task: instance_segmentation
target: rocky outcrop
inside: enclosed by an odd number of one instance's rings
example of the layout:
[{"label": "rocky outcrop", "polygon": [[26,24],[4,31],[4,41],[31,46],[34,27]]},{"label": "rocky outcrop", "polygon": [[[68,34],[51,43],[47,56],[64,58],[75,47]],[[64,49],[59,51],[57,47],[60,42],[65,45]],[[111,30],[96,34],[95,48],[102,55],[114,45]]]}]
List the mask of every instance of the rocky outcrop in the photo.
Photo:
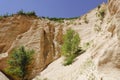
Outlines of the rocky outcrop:
[{"label": "rocky outcrop", "polygon": [[112,36],[113,37],[109,40],[110,46],[109,44],[109,49],[106,49],[105,53],[104,51],[104,58],[102,55],[101,58],[102,60],[103,58],[105,59],[101,62],[106,62],[106,61],[115,63],[115,66],[119,66],[120,62],[119,64],[120,60],[119,55],[120,55],[119,50],[120,52],[120,16],[119,18],[120,14],[120,8],[119,4],[120,6],[120,1],[118,0],[110,0],[108,4],[108,15],[110,13],[109,19],[110,18],[112,18],[109,24],[108,25],[108,32],[110,32]]},{"label": "rocky outcrop", "polygon": [[120,2],[119,0],[109,0],[108,7],[108,9],[111,15],[114,15],[119,13],[120,11],[119,12],[120,8],[119,6]]},{"label": "rocky outcrop", "polygon": [[9,56],[8,55],[9,51],[8,51],[12,45],[14,41],[15,41],[18,36],[19,35],[26,32],[27,31],[28,31],[33,23],[32,21],[36,18],[34,17],[25,16],[17,15],[12,15],[14,16],[7,17],[0,20],[0,70],[2,70],[6,68],[7,66],[7,58],[5,58]]},{"label": "rocky outcrop", "polygon": [[0,20],[0,53],[5,53],[11,46],[13,42],[19,34],[21,34],[27,31],[27,29],[28,31],[32,24],[31,20],[32,22],[32,18],[24,16],[18,16],[16,15],[12,17],[3,18],[5,19]]},{"label": "rocky outcrop", "polygon": [[[54,24],[55,23],[48,20],[36,19],[38,18],[29,20],[29,16],[27,20],[26,16],[15,16],[17,17],[13,17],[13,19],[16,18],[15,20],[16,22],[14,24],[10,24],[6,26],[11,29],[5,29],[9,32],[7,33],[3,34],[5,35],[0,34],[1,36],[0,41],[1,39],[1,44],[0,49],[2,53],[1,54],[0,53],[1,57],[0,56],[1,61],[0,65],[4,64],[4,65],[6,64],[6,60],[2,61],[3,60],[2,57],[6,57],[7,56],[1,56],[4,55],[7,53],[10,54],[14,48],[16,48],[20,46],[25,46],[25,48],[29,49],[33,49],[35,51],[34,60],[34,64],[30,67],[32,71],[30,78],[31,78],[37,74],[37,73],[41,71],[45,68],[46,68],[48,64],[49,64],[53,61],[57,59],[60,55],[60,47],[62,43],[62,31],[61,24],[58,23]],[[0,66],[0,69],[6,68],[8,66],[6,65],[7,66]],[[2,26],[1,29],[2,32],[1,33],[4,31],[6,31],[2,29],[6,27]],[[6,40],[10,41],[9,42],[9,44],[5,45],[6,44]],[[17,20],[16,19],[20,20],[20,21],[17,25]],[[13,36],[6,35],[9,33]],[[5,36],[6,36],[6,38],[2,37]],[[10,21],[8,20],[7,20],[8,22]],[[2,25],[5,23],[1,24]],[[2,52],[7,52],[5,53]],[[17,26],[14,26],[15,25]],[[13,26],[15,27],[12,27]]]}]

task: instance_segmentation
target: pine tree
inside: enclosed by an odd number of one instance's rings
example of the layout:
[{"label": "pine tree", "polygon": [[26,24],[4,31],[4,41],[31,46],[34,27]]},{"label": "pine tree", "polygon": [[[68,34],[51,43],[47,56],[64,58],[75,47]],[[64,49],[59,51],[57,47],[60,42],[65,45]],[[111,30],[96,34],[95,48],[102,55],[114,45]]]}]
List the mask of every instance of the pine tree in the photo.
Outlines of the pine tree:
[{"label": "pine tree", "polygon": [[25,50],[25,49],[23,46],[17,49],[15,49],[10,57],[10,59],[8,61],[9,66],[6,71],[10,74],[13,75],[21,80],[27,80],[26,76],[28,75],[28,67],[30,64],[31,63],[34,51],[32,50]]}]

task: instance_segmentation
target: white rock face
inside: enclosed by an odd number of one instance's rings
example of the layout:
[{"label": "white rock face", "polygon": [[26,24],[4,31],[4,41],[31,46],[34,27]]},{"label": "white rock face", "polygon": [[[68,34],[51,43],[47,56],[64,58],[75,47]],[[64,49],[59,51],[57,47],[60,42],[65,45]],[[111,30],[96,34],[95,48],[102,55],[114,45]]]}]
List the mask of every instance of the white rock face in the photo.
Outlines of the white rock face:
[{"label": "white rock face", "polygon": [[[84,53],[86,54],[80,56],[76,58],[76,60],[73,64],[68,66],[65,66],[61,63],[63,63],[63,57],[50,64],[47,69],[46,69],[42,72],[34,79],[32,80],[45,80],[43,79],[52,80],[91,80],[89,79],[93,80],[92,79],[96,80],[100,80],[100,76],[98,76],[97,68],[94,64],[92,60],[90,59],[88,54]],[[82,57],[82,61],[81,59]]]},{"label": "white rock face", "polygon": [[1,71],[0,73],[0,80],[9,80]]},{"label": "white rock face", "polygon": [[[81,45],[83,49],[86,49],[86,52],[76,58],[75,62],[71,65],[67,66],[62,66],[63,58],[61,58],[57,60],[52,63],[43,71],[37,76],[32,80],[120,80],[120,33],[120,9],[120,1],[118,0],[109,0],[109,3],[107,4],[103,4],[100,9],[96,8],[80,18],[75,20],[73,20],[72,24],[69,25],[65,24],[66,26],[64,30],[68,28],[71,28],[78,32],[81,38]],[[98,15],[100,10],[104,10],[105,11],[105,15],[101,21],[101,19]],[[88,43],[91,45],[87,46],[86,47],[86,43]],[[85,22],[85,19],[87,19],[88,23]],[[67,24],[70,21],[66,21]]]}]

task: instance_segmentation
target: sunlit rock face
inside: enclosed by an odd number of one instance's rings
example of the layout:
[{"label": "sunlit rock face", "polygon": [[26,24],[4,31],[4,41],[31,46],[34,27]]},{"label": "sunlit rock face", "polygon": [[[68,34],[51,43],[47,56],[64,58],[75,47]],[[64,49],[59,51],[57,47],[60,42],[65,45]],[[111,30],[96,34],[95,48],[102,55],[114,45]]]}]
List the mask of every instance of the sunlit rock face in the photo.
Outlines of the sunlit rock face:
[{"label": "sunlit rock face", "polygon": [[120,6],[120,1],[118,0],[110,0],[108,4],[108,9],[111,16],[113,18],[111,23],[113,26],[111,27],[114,27],[114,34],[117,38],[116,42],[116,46],[114,42],[114,46],[115,45],[113,49],[114,49],[113,53],[114,52],[113,58],[113,62],[117,65],[115,66],[120,67],[120,57],[119,59],[120,55],[120,51],[119,53],[120,49],[120,8],[119,4]]},{"label": "sunlit rock face", "polygon": [[28,17],[23,16],[19,16],[15,15],[16,16],[6,18],[1,20],[0,21],[0,53],[5,53],[11,46],[13,42],[19,34],[21,34],[25,32],[30,29],[32,23],[31,20],[28,19],[33,19]]},{"label": "sunlit rock face", "polygon": [[60,47],[62,43],[62,37],[63,33],[62,32],[62,28],[61,24],[57,23],[56,24],[53,22],[48,20],[40,19],[39,19],[35,17],[31,17],[18,15],[14,15],[16,16],[5,18],[5,19],[0,21],[1,22],[0,25],[0,69],[2,70],[6,68],[7,66],[6,59],[7,61],[7,56],[9,56],[13,50],[13,49],[18,47],[21,46],[25,46],[26,49],[33,49],[35,51],[34,58],[34,64],[32,64],[30,68],[31,68],[32,72],[30,76],[32,78],[34,76],[39,72],[46,68],[46,66],[59,57],[61,52],[60,49]]},{"label": "sunlit rock face", "polygon": [[[7,67],[6,62],[6,60],[11,53],[14,48],[21,46],[25,46],[26,49],[31,49],[35,50],[34,58],[34,62],[30,67],[31,72],[29,78],[30,79],[34,77],[36,77],[32,80],[44,79],[53,80],[120,80],[120,5],[120,1],[118,0],[109,0],[107,4],[104,3],[99,6],[88,13],[82,16],[75,19],[69,20],[63,20],[62,24],[56,21],[51,21],[47,19],[32,17],[16,15],[12,17],[4,18],[4,19],[0,21],[0,69],[2,70]],[[69,27],[70,28],[76,31],[79,35],[81,39],[80,45],[85,51],[86,52],[76,58],[74,63],[68,66],[63,66],[63,62],[64,58],[63,57],[59,58],[60,57],[61,49],[61,45],[63,42],[63,35],[66,31]]]},{"label": "sunlit rock face", "polygon": [[[104,4],[100,5],[100,8],[98,7],[88,13],[77,19],[73,21],[73,24],[67,26],[66,28],[71,28],[78,32],[81,38],[81,44],[80,44],[83,48],[85,47],[84,44],[88,42],[90,43],[89,49],[88,47],[86,50],[86,52],[81,55],[77,57],[76,61],[71,65],[66,67],[62,65],[63,59],[61,58],[55,61],[48,66],[45,70],[40,73],[40,75],[36,76],[33,80],[41,79],[56,80],[97,80],[119,80],[120,78],[120,37],[120,1],[118,0],[109,0],[107,4]],[[105,14],[103,20],[100,20],[99,16],[96,14],[99,14],[100,10],[105,10]],[[90,60],[91,59],[90,64],[86,63],[87,60]],[[88,23],[85,23],[85,16],[88,21]],[[87,69],[85,65],[83,69],[83,64],[87,65]],[[66,23],[68,22],[66,21],[65,21]],[[92,68],[91,66],[92,64]]]},{"label": "sunlit rock face", "polygon": [[0,79],[3,80],[9,80],[1,71],[0,74]]}]

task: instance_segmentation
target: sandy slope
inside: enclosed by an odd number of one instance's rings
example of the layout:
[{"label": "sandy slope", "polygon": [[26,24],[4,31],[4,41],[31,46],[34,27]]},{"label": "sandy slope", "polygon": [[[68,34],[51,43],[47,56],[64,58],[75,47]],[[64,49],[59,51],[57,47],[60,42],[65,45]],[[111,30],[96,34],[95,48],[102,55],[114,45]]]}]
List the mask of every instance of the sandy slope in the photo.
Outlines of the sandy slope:
[{"label": "sandy slope", "polygon": [[0,80],[9,80],[1,71],[0,73]]},{"label": "sandy slope", "polygon": [[61,63],[63,63],[63,57],[62,57],[50,64],[47,68],[48,69],[46,69],[42,72],[34,79],[33,80],[45,79],[46,78],[49,80],[86,80],[94,78],[94,80],[100,80],[99,78],[101,77],[95,74],[98,74],[96,70],[96,67],[90,58],[90,56],[87,52],[82,55],[76,58],[75,62],[71,65],[67,66],[65,66]]},{"label": "sandy slope", "polygon": [[[67,28],[66,26],[65,29],[70,28],[74,29],[77,33],[78,32],[81,38],[81,44],[82,48],[86,50],[86,52],[76,58],[76,60],[72,65],[68,66],[64,66],[62,65],[63,59],[62,57],[59,59],[50,64],[49,66],[36,77],[32,80],[120,80],[120,68],[119,70],[120,64],[120,51],[119,28],[119,17],[116,17],[120,14],[116,13],[114,14],[116,15],[111,15],[111,11],[110,11],[107,9],[111,7],[111,9],[116,10],[117,7],[115,7],[116,5],[114,4],[119,4],[116,2],[120,2],[117,0],[115,1],[114,1],[112,5],[108,7],[109,4],[105,5],[104,3],[102,6],[98,11],[98,8],[97,8],[91,11],[78,19],[74,20],[72,24],[68,25],[66,24]],[[99,20],[101,19],[96,15],[101,9],[105,9],[105,16],[103,20]],[[88,21],[88,23],[85,23],[85,16]],[[90,46],[86,46],[85,44],[89,42]],[[112,3],[113,0],[111,0]]]}]

